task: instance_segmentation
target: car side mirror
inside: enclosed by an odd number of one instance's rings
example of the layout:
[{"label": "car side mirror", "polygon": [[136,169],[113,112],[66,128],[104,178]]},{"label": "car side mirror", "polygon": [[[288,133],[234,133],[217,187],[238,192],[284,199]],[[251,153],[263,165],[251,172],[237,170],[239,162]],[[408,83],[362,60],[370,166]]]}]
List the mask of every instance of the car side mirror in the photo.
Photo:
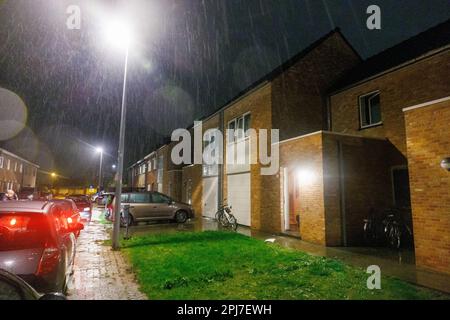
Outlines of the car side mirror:
[{"label": "car side mirror", "polygon": [[46,293],[48,294],[44,294],[39,300],[67,300],[67,299],[63,294],[57,293]]}]

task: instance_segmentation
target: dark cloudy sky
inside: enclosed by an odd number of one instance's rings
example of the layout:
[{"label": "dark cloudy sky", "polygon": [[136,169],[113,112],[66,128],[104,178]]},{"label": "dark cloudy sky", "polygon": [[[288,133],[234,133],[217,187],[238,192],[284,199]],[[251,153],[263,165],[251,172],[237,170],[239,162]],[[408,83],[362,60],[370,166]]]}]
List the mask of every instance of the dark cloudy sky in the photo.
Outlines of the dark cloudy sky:
[{"label": "dark cloudy sky", "polygon": [[[127,3],[125,10],[132,15],[136,37],[130,60],[126,162],[130,163],[147,153],[175,128],[188,126],[193,120],[208,114],[248,85],[335,27],[339,27],[358,52],[365,58],[450,18],[450,1],[446,0],[181,0],[97,0],[0,0],[0,86],[13,91],[23,99],[28,111],[27,125],[16,137],[0,143],[6,148],[39,163],[44,169],[55,170],[69,177],[82,176],[88,181],[94,175],[99,159],[89,145],[103,145],[110,155],[106,157],[108,166],[115,161],[118,136],[119,114],[123,65],[120,54],[105,46],[98,27],[99,22],[90,12],[89,2],[108,9]],[[65,12],[68,4],[79,4],[82,11],[82,30],[68,30],[65,24],[67,16]],[[380,5],[382,14],[382,30],[370,31],[366,28],[366,8],[372,4]]]}]

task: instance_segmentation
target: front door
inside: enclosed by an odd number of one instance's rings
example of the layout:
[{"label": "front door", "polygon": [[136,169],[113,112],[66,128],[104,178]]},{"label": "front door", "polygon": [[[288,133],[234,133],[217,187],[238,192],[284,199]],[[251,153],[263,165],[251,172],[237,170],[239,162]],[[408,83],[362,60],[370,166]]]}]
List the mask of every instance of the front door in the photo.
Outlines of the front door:
[{"label": "front door", "polygon": [[218,209],[218,177],[203,177],[202,206],[203,210],[202,215],[211,218],[215,218],[215,215]]},{"label": "front door", "polygon": [[287,201],[287,205],[285,205],[286,213],[288,216],[286,217],[285,230],[297,232],[299,229],[298,221],[300,213],[300,193],[298,180],[294,170],[285,169],[285,179],[288,179],[285,183],[285,188],[284,192],[286,193],[285,201]]}]

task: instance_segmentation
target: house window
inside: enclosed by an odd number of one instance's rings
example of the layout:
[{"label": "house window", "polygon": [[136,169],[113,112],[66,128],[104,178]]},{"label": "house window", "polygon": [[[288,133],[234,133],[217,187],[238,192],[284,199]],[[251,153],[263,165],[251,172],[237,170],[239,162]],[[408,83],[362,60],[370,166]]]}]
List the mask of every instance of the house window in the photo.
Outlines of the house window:
[{"label": "house window", "polygon": [[[157,166],[157,180],[158,184],[162,184],[163,182],[163,157],[162,155],[158,157]],[[158,189],[159,191],[159,188]]]},{"label": "house window", "polygon": [[[208,164],[204,161],[203,168],[203,176],[214,176],[218,175],[218,164],[216,163]],[[204,151],[211,143],[212,145],[215,141],[216,136],[214,135],[215,131],[207,131],[204,136],[203,149]],[[216,149],[211,149],[211,154],[212,160],[216,158]]]},{"label": "house window", "polygon": [[4,157],[0,157],[0,168],[3,168],[4,162]]},{"label": "house window", "polygon": [[240,140],[244,139],[248,137],[250,133],[248,130],[250,129],[250,125],[251,117],[250,113],[248,113],[236,118],[232,120],[228,123],[228,133],[227,140],[228,138],[228,143],[233,143]]},{"label": "house window", "polygon": [[378,91],[374,92],[359,97],[360,121],[360,127],[365,128],[381,124],[382,122],[381,116],[380,99],[380,95]]},{"label": "house window", "polygon": [[152,168],[152,162],[150,159],[147,164],[147,171],[150,172],[151,172]]},{"label": "house window", "polygon": [[18,163],[16,161],[14,164],[14,172],[17,172],[17,167]]},{"label": "house window", "polygon": [[19,168],[19,172],[22,173],[23,173],[23,164],[20,164]]},{"label": "house window", "polygon": [[11,163],[10,159],[7,159],[7,170],[10,170],[11,164]]}]

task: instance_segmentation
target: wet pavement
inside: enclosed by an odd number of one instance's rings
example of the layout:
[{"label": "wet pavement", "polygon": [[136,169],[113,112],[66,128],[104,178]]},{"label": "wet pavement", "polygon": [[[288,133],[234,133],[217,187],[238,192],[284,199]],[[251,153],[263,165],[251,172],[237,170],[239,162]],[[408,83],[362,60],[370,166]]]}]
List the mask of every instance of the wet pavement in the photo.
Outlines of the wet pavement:
[{"label": "wet pavement", "polygon": [[134,275],[128,263],[121,253],[117,251],[112,251],[110,246],[106,246],[102,243],[109,238],[109,226],[102,224],[98,219],[100,211],[95,209],[92,221],[85,228],[82,232],[78,240],[73,277],[68,289],[68,299],[73,300],[142,300],[147,299],[145,295],[139,291],[139,287],[134,278]]},{"label": "wet pavement", "polygon": [[[275,242],[283,246],[307,252],[313,255],[337,259],[351,265],[365,269],[369,266],[374,265],[379,266],[383,275],[393,276],[416,285],[432,288],[444,292],[450,293],[450,276],[421,269],[415,266],[414,254],[413,250],[407,250],[399,251],[386,248],[358,247],[326,247],[309,243],[294,237],[256,231],[246,227],[239,227],[237,232],[263,240],[270,239],[275,239]],[[179,225],[175,223],[162,223],[140,224],[130,228],[130,236],[160,233],[194,231],[217,230],[217,225],[213,220],[202,218],[204,219],[195,219],[184,224]]]}]

